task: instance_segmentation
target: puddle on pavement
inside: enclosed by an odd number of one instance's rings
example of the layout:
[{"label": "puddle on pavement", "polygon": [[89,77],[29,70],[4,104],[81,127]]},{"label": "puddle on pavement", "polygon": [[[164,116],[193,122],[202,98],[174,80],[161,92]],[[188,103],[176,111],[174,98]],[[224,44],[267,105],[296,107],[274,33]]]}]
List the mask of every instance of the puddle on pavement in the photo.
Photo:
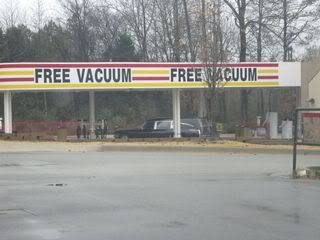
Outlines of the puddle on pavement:
[{"label": "puddle on pavement", "polygon": [[10,209],[0,209],[0,215],[16,214],[26,214],[35,216],[37,215],[32,212],[26,209],[22,208],[12,208]]},{"label": "puddle on pavement", "polygon": [[15,163],[2,163],[4,164],[0,164],[0,167],[19,167],[22,165]]},{"label": "puddle on pavement", "polygon": [[63,229],[58,230],[60,229],[49,228],[40,221],[36,219],[32,219],[28,218],[29,219],[25,219],[26,223],[30,225],[31,227],[30,233],[38,238],[39,237],[42,239],[48,239],[46,240],[53,239],[61,239],[62,234],[64,234],[70,232],[70,231]]},{"label": "puddle on pavement", "polygon": [[61,183],[57,183],[53,184],[47,184],[47,186],[56,187],[62,187],[67,186],[67,184]]},{"label": "puddle on pavement", "polygon": [[153,227],[168,228],[179,228],[187,226],[187,224],[183,222],[179,221],[168,221],[170,222],[162,223],[154,223],[147,226]]},{"label": "puddle on pavement", "polygon": [[272,215],[276,215],[281,216],[285,218],[289,219],[296,224],[298,224],[301,222],[301,218],[296,209],[293,210],[293,213],[291,213],[285,212],[280,209],[277,209],[269,206],[256,204],[245,203],[240,205],[244,206],[243,207],[260,212],[267,213]]}]

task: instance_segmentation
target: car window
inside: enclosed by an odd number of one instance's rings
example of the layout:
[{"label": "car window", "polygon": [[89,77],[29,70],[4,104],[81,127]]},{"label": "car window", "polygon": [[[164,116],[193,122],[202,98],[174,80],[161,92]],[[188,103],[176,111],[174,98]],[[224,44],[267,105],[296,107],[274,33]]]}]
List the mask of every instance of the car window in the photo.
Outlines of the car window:
[{"label": "car window", "polygon": [[185,123],[181,123],[181,128],[182,130],[195,129],[195,126],[191,124]]},{"label": "car window", "polygon": [[156,129],[162,130],[166,130],[171,128],[171,121],[157,121],[156,124]]},{"label": "car window", "polygon": [[199,119],[182,119],[181,121],[184,123],[189,124],[195,126],[193,127],[198,129],[200,128],[200,124],[198,120]]},{"label": "car window", "polygon": [[143,125],[143,129],[152,130],[154,129],[154,126],[155,122],[153,121],[148,121]]}]

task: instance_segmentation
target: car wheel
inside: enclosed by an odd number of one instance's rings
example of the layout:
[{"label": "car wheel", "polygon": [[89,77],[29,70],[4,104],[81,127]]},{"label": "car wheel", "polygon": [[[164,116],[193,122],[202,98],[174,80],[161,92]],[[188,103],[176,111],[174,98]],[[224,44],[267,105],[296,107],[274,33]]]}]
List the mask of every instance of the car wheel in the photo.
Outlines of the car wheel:
[{"label": "car wheel", "polygon": [[127,135],[122,135],[121,138],[122,140],[126,140],[127,141],[129,139]]}]

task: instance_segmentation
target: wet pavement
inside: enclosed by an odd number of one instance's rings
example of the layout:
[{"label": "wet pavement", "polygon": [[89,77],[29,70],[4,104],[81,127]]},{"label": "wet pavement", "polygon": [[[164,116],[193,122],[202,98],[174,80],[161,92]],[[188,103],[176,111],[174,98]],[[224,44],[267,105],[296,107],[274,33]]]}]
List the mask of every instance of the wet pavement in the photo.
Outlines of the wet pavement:
[{"label": "wet pavement", "polygon": [[[2,240],[18,240],[59,239],[74,240],[117,239],[186,239],[271,240],[319,239],[320,233],[320,180],[290,179],[291,163],[290,154],[205,153],[177,152],[108,152],[90,153],[0,153],[0,231]],[[320,165],[320,155],[300,155],[299,160],[300,166],[313,166]]]}]

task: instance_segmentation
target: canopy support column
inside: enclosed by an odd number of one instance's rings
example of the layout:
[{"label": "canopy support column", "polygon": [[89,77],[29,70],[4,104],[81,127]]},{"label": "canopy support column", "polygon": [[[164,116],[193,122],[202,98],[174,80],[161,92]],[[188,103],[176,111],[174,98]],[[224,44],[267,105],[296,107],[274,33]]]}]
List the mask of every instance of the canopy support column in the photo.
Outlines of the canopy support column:
[{"label": "canopy support column", "polygon": [[4,94],[4,115],[5,133],[8,134],[12,134],[12,95],[11,91],[5,91]]},{"label": "canopy support column", "polygon": [[90,90],[89,93],[89,125],[90,135],[90,139],[94,139],[95,137],[95,94],[93,90]]},{"label": "canopy support column", "polygon": [[172,92],[173,113],[173,124],[174,134],[174,138],[181,138],[181,127],[180,110],[180,89],[173,89]]},{"label": "canopy support column", "polygon": [[205,96],[206,98],[205,94],[206,94],[205,90],[201,89],[200,91],[199,89],[198,96],[199,100],[198,117],[201,118],[205,118],[207,114],[206,111],[206,101]]}]

